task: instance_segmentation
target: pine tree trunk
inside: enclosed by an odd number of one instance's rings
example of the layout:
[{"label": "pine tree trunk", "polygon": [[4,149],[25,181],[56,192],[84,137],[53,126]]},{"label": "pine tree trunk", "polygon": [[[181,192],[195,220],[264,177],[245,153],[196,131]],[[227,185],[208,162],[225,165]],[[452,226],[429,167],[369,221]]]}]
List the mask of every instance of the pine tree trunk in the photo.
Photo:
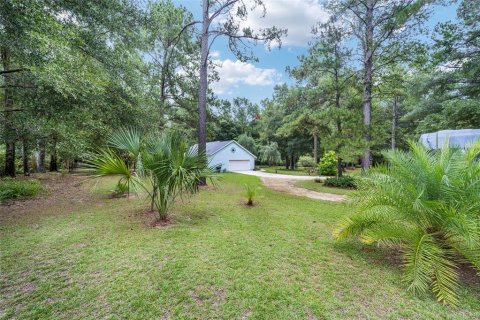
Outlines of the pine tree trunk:
[{"label": "pine tree trunk", "polygon": [[56,145],[56,137],[53,137],[52,144],[52,151],[50,157],[50,164],[49,168],[50,172],[57,172],[58,170],[57,156]]},{"label": "pine tree trunk", "polygon": [[163,53],[164,57],[164,58],[162,66],[162,72],[160,82],[160,101],[159,112],[161,116],[161,122],[159,125],[160,130],[163,130],[165,123],[165,111],[166,105],[165,107],[166,99],[166,82],[167,76],[166,78],[168,63],[168,52],[165,48]]},{"label": "pine tree trunk", "polygon": [[41,139],[39,142],[39,151],[37,167],[37,172],[40,173],[45,173],[45,143],[44,139]]},{"label": "pine tree trunk", "polygon": [[50,172],[57,172],[58,170],[57,157],[56,153],[52,153],[50,156],[50,163],[49,168]]},{"label": "pine tree trunk", "polygon": [[364,60],[363,93],[363,114],[364,136],[365,149],[362,159],[362,169],[367,170],[371,164],[371,151],[370,146],[371,138],[370,133],[371,115],[371,111],[373,79],[373,49],[374,45],[373,41],[374,33],[373,15],[374,5],[374,0],[367,0],[366,3],[365,26]]},{"label": "pine tree trunk", "polygon": [[393,97],[392,114],[392,118],[391,137],[391,148],[393,151],[396,147],[396,135],[397,117],[397,110],[398,106],[397,105],[398,101],[398,97],[396,96]]},{"label": "pine tree trunk", "polygon": [[[343,146],[342,143],[342,139],[339,139],[339,143],[337,143],[335,153],[336,151],[337,157],[337,177],[341,177],[343,176],[343,172],[342,159],[340,155]],[[339,109],[341,108],[340,102],[341,94],[340,90],[339,83],[338,71],[336,69],[335,74],[335,82],[336,86],[335,105],[338,110]],[[338,115],[336,119],[336,126],[338,134],[341,138],[342,132],[342,124],[340,116]]]},{"label": "pine tree trunk", "polygon": [[[10,73],[3,73],[5,89],[4,90],[4,121],[6,154],[4,171],[7,176],[15,177],[16,172],[15,163],[15,141],[12,115],[13,105],[12,90],[10,86]],[[6,71],[10,70],[9,57],[8,51],[6,48],[2,48],[1,57],[2,62],[3,70]]]},{"label": "pine tree trunk", "polygon": [[290,162],[289,157],[290,156],[286,155],[285,165],[285,169],[288,170],[289,170]]},{"label": "pine tree trunk", "polygon": [[24,139],[22,142],[22,156],[23,168],[23,172],[25,176],[30,176],[29,159],[28,144],[26,140]]},{"label": "pine tree trunk", "polygon": [[318,135],[319,134],[315,133],[313,135],[313,140],[314,148],[313,153],[314,159],[314,163],[317,164],[318,162]]},{"label": "pine tree trunk", "polygon": [[[198,114],[198,154],[205,154],[206,150],[206,113],[208,81],[208,58],[209,36],[208,32],[209,24],[209,0],[203,0],[202,3],[203,18],[202,22],[201,47],[200,68],[199,91]],[[201,185],[206,185],[206,180],[202,178]]]},{"label": "pine tree trunk", "polygon": [[337,157],[337,177],[341,177],[343,176],[343,172],[342,159],[339,157]]}]

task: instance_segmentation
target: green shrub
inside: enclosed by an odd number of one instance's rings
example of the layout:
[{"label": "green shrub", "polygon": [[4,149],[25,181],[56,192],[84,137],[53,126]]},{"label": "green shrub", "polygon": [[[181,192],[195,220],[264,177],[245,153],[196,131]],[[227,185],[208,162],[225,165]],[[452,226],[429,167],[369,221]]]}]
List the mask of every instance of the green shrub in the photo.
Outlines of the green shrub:
[{"label": "green shrub", "polygon": [[337,173],[337,157],[335,152],[333,151],[327,151],[320,160],[319,165],[318,163],[317,170],[319,175],[331,176],[335,176]]},{"label": "green shrub", "polygon": [[14,199],[19,198],[32,197],[36,195],[40,192],[42,188],[41,183],[37,180],[33,179],[25,180],[19,180],[11,178],[5,178],[0,180],[0,203],[8,199]]},{"label": "green shrub", "polygon": [[126,181],[120,180],[119,180],[117,184],[116,188],[114,192],[115,194],[120,195],[126,194],[128,193],[130,188],[129,189],[129,185]]},{"label": "green shrub", "polygon": [[411,152],[392,150],[384,153],[387,164],[371,169],[360,181],[362,189],[355,197],[357,201],[357,213],[341,222],[334,232],[335,239],[340,240],[348,237],[357,238],[365,244],[372,244],[398,251],[401,255],[404,281],[407,287],[412,293],[419,294],[432,290],[440,302],[454,305],[458,304],[458,292],[462,292],[459,280],[462,265],[467,264],[480,271],[480,163],[477,159],[480,149],[480,140],[468,150],[450,148],[447,142],[439,152],[432,152],[416,142],[410,142]]},{"label": "green shrub", "polygon": [[310,168],[315,167],[316,164],[315,163],[313,157],[306,155],[302,156],[301,155],[298,161],[298,164],[302,167],[306,169]]},{"label": "green shrub", "polygon": [[336,177],[328,178],[324,181],[324,185],[330,187],[342,188],[347,189],[355,189],[356,187],[356,182],[354,178],[350,176],[343,176],[341,177]]}]

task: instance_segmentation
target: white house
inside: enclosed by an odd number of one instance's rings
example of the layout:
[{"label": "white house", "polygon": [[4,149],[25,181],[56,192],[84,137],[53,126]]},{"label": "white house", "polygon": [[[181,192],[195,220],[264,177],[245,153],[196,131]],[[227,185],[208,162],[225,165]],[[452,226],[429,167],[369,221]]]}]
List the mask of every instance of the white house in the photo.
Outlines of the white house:
[{"label": "white house", "polygon": [[[255,156],[237,142],[233,140],[227,141],[218,141],[208,142],[206,145],[206,151],[209,163],[209,166],[221,171],[245,171],[254,170],[256,156]],[[197,151],[198,145],[194,145],[192,149]]]}]

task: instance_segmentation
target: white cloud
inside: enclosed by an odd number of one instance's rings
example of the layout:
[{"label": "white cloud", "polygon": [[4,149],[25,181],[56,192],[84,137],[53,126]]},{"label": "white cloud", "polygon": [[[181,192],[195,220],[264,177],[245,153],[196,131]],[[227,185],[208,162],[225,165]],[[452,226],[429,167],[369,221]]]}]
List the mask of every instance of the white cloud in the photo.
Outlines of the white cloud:
[{"label": "white cloud", "polygon": [[217,94],[233,94],[236,87],[237,89],[240,85],[261,86],[269,86],[273,85],[278,77],[277,71],[274,69],[265,69],[259,68],[250,63],[242,62],[238,60],[234,61],[228,59],[224,60],[214,60],[218,74],[220,78],[219,82],[212,83],[211,88]]},{"label": "white cloud", "polygon": [[329,15],[321,5],[319,0],[264,0],[266,11],[266,15],[262,19],[262,11],[259,7],[254,11],[249,13],[247,20],[242,25],[249,26],[256,30],[272,26],[288,29],[288,35],[282,39],[282,45],[289,45],[306,46],[312,37],[312,26],[319,22],[326,22],[329,17]]},{"label": "white cloud", "polygon": [[212,58],[219,58],[221,54],[219,51],[214,50],[210,52],[209,57]]}]

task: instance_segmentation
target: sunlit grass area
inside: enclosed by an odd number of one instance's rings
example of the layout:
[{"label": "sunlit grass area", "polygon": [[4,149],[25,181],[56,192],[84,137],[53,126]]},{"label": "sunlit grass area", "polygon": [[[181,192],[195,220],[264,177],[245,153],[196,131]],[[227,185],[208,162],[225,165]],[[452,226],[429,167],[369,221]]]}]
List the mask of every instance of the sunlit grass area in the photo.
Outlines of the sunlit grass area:
[{"label": "sunlit grass area", "polygon": [[324,186],[323,183],[314,181],[312,180],[308,180],[310,181],[299,181],[294,184],[299,187],[300,187],[314,191],[325,193],[329,193],[341,195],[347,195],[352,194],[355,190],[350,189],[346,189],[331,187]]},{"label": "sunlit grass area", "polygon": [[200,194],[177,203],[172,210],[172,223],[163,227],[149,226],[148,203],[137,197],[109,199],[106,194],[115,188],[115,178],[102,179],[95,188],[89,179],[78,186],[78,192],[86,195],[73,204],[68,198],[56,201],[56,205],[28,207],[27,201],[21,206],[22,214],[2,207],[0,230],[1,248],[0,317],[22,319],[83,319],[113,318],[136,319],[447,319],[475,319],[480,317],[479,285],[467,282],[460,292],[461,305],[457,308],[442,306],[430,295],[418,298],[408,293],[401,281],[401,273],[393,254],[371,247],[365,247],[355,242],[336,243],[331,236],[332,228],[339,220],[352,212],[352,208],[344,204],[331,203],[292,196],[262,188],[253,207],[244,205],[244,184],[259,184],[259,178],[234,174],[224,174],[216,186],[204,188]]},{"label": "sunlit grass area", "polygon": [[[308,175],[307,170],[303,168],[297,168],[293,170],[288,170],[283,166],[260,166],[259,168],[264,171],[270,173],[274,173],[290,175]],[[315,173],[311,175],[318,175]]]}]

